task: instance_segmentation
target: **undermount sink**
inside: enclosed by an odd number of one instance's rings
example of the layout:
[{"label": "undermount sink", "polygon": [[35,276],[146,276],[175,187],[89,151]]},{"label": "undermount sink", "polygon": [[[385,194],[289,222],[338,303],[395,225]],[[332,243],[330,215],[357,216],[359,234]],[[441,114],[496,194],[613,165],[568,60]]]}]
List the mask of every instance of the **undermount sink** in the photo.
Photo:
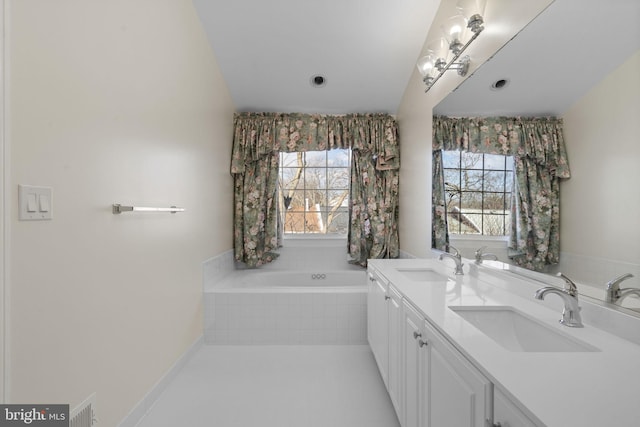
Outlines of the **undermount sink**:
[{"label": "undermount sink", "polygon": [[447,280],[447,276],[438,273],[432,269],[424,268],[397,268],[396,270],[401,273],[407,278],[412,281],[442,281]]},{"label": "undermount sink", "polygon": [[537,321],[509,306],[450,306],[449,308],[505,349],[516,352],[593,352],[601,350],[551,328],[544,324]]}]

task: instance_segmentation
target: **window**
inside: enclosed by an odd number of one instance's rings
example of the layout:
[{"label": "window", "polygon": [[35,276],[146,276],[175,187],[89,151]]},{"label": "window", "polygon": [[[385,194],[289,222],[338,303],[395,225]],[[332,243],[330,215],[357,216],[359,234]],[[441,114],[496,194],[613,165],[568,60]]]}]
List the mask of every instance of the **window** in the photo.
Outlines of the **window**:
[{"label": "window", "polygon": [[510,233],[510,215],[513,180],[513,157],[507,156],[456,151],[443,151],[443,166],[447,212],[448,231],[452,234],[470,234],[490,236],[504,236]]},{"label": "window", "polygon": [[287,153],[280,153],[279,186],[282,202],[280,206],[284,211],[284,235],[303,234],[323,234],[346,235],[348,228],[348,213],[351,151],[347,149],[334,149],[326,151],[314,151]]}]

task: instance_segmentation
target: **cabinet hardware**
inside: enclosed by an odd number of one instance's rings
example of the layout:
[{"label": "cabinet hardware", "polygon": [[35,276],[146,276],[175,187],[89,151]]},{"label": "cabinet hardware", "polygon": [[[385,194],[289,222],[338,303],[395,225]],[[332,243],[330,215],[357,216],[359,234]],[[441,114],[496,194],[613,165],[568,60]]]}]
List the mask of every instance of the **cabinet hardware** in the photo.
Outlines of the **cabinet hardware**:
[{"label": "cabinet hardware", "polygon": [[392,298],[389,296],[385,295],[385,300],[389,300]]},{"label": "cabinet hardware", "polygon": [[369,275],[369,280],[373,282],[374,280],[375,282],[375,279],[373,275]]},{"label": "cabinet hardware", "polygon": [[414,339],[418,339],[418,338],[422,337],[422,334],[416,331],[414,331],[413,334]]},{"label": "cabinet hardware", "polygon": [[[424,341],[420,339],[421,340],[418,340],[419,347],[427,346],[428,344],[428,342],[426,341]],[[496,426],[499,427],[501,426]]]}]

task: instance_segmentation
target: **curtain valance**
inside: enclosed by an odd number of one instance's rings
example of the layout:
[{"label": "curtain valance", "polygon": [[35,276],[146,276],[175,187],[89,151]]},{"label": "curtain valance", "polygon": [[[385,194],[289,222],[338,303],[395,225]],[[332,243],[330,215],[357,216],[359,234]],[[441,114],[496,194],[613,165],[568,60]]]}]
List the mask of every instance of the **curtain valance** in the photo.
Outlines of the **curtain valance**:
[{"label": "curtain valance", "polygon": [[231,174],[244,173],[246,164],[259,160],[274,152],[287,152],[318,151],[337,148],[349,148],[369,153],[376,159],[376,170],[399,169],[399,148],[397,123],[392,116],[385,114],[361,114],[339,115],[269,113],[238,113],[234,115],[235,126],[231,167]]},{"label": "curtain valance", "polygon": [[544,167],[556,177],[561,178],[569,178],[570,174],[562,130],[563,126],[562,119],[556,118],[533,118],[507,117],[467,118],[433,117],[433,150],[456,150],[515,156],[519,158],[527,158],[534,163]]}]

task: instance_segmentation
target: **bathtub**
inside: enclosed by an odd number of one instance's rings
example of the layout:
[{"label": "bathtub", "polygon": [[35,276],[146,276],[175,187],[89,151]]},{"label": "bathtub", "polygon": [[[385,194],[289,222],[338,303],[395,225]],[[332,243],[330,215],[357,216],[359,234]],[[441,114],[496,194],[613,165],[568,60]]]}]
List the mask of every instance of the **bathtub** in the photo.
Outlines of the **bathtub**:
[{"label": "bathtub", "polygon": [[367,344],[366,317],[366,273],[364,269],[324,270],[318,268],[306,270],[277,270],[273,269],[235,270],[220,279],[207,284],[204,290],[204,339],[207,344],[247,345],[296,344]]}]

